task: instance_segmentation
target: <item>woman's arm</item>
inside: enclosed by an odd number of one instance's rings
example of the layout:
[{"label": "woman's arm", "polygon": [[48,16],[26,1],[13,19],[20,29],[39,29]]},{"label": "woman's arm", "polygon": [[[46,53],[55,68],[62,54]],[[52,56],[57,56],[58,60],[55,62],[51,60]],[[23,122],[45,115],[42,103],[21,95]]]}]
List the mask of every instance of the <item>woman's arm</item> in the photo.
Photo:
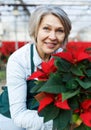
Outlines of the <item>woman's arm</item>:
[{"label": "woman's arm", "polygon": [[[9,100],[10,106],[11,116],[17,126],[25,128],[33,128],[30,130],[37,130],[41,128],[42,128],[43,122],[43,118],[38,116],[37,111],[33,110],[28,110],[26,107],[26,101],[27,91],[26,80],[26,76],[25,76],[26,74],[24,66],[22,66],[18,60],[19,59],[14,59],[10,57],[7,64],[7,84],[8,88]],[[22,60],[21,58],[20,60]]]}]

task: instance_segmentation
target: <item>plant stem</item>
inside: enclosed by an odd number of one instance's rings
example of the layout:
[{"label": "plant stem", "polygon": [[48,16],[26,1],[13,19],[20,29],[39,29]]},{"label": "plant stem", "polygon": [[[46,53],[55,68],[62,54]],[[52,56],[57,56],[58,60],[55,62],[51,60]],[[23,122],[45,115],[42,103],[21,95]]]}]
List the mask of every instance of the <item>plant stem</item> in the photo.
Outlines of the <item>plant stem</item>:
[{"label": "plant stem", "polygon": [[70,129],[71,130],[75,130],[73,129],[77,127],[76,124],[71,124]]}]

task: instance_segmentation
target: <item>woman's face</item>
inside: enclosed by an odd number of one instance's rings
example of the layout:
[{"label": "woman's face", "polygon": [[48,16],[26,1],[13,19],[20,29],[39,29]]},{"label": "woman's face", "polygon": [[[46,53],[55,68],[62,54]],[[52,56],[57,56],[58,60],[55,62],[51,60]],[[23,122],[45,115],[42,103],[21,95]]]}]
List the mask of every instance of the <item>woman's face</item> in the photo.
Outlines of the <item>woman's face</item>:
[{"label": "woman's face", "polygon": [[44,61],[47,57],[48,57],[55,51],[59,48],[60,48],[64,40],[65,36],[64,28],[59,18],[52,14],[47,14],[49,15],[44,16],[42,20],[38,29],[37,40],[37,49],[40,56]]}]

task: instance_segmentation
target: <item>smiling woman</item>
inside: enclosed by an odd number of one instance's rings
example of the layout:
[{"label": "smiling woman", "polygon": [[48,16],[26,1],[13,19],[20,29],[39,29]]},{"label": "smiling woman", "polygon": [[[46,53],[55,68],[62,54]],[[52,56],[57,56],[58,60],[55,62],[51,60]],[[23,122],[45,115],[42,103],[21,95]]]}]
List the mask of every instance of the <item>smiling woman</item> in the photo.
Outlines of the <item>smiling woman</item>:
[{"label": "smiling woman", "polygon": [[[35,93],[30,93],[30,89],[34,87],[35,84],[33,79],[31,82],[27,82],[28,77],[36,70],[41,68],[41,65],[43,61],[47,62],[51,60],[52,56],[52,54],[62,51],[67,43],[68,37],[70,33],[71,27],[71,23],[69,19],[67,14],[58,6],[44,5],[46,6],[41,6],[37,7],[35,11],[31,14],[30,21],[29,31],[31,39],[32,39],[32,44],[28,44],[22,47],[13,53],[9,58],[7,65],[7,87],[4,92],[7,92],[8,89],[9,102],[10,112],[11,117],[16,125],[20,127],[25,128],[28,130],[52,130],[53,125],[53,121],[52,120],[48,122],[44,123],[44,118],[39,116],[38,113],[37,108],[38,110],[38,104],[33,105],[32,102],[34,98]],[[27,86],[31,86],[30,88]],[[7,97],[6,100],[8,99]],[[28,108],[30,107],[31,109]]]}]

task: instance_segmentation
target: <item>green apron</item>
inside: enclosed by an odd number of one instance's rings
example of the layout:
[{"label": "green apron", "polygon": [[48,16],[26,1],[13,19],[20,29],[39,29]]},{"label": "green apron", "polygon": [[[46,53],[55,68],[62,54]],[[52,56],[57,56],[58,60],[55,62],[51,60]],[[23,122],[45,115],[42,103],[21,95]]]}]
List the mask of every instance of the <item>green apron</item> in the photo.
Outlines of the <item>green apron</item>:
[{"label": "green apron", "polygon": [[[37,94],[35,93],[31,93],[31,89],[35,86],[35,80],[30,80],[26,81],[27,83],[27,100],[26,105],[27,103],[27,109],[33,110],[37,110],[39,105],[37,101],[36,103],[34,96]],[[3,89],[3,91],[0,96],[0,114],[1,114],[7,117],[11,118],[10,113],[9,101],[8,97],[8,93],[7,86],[4,86]],[[33,58],[33,43],[30,48],[31,49],[30,53],[31,51],[31,75],[34,71],[34,67]]]}]

